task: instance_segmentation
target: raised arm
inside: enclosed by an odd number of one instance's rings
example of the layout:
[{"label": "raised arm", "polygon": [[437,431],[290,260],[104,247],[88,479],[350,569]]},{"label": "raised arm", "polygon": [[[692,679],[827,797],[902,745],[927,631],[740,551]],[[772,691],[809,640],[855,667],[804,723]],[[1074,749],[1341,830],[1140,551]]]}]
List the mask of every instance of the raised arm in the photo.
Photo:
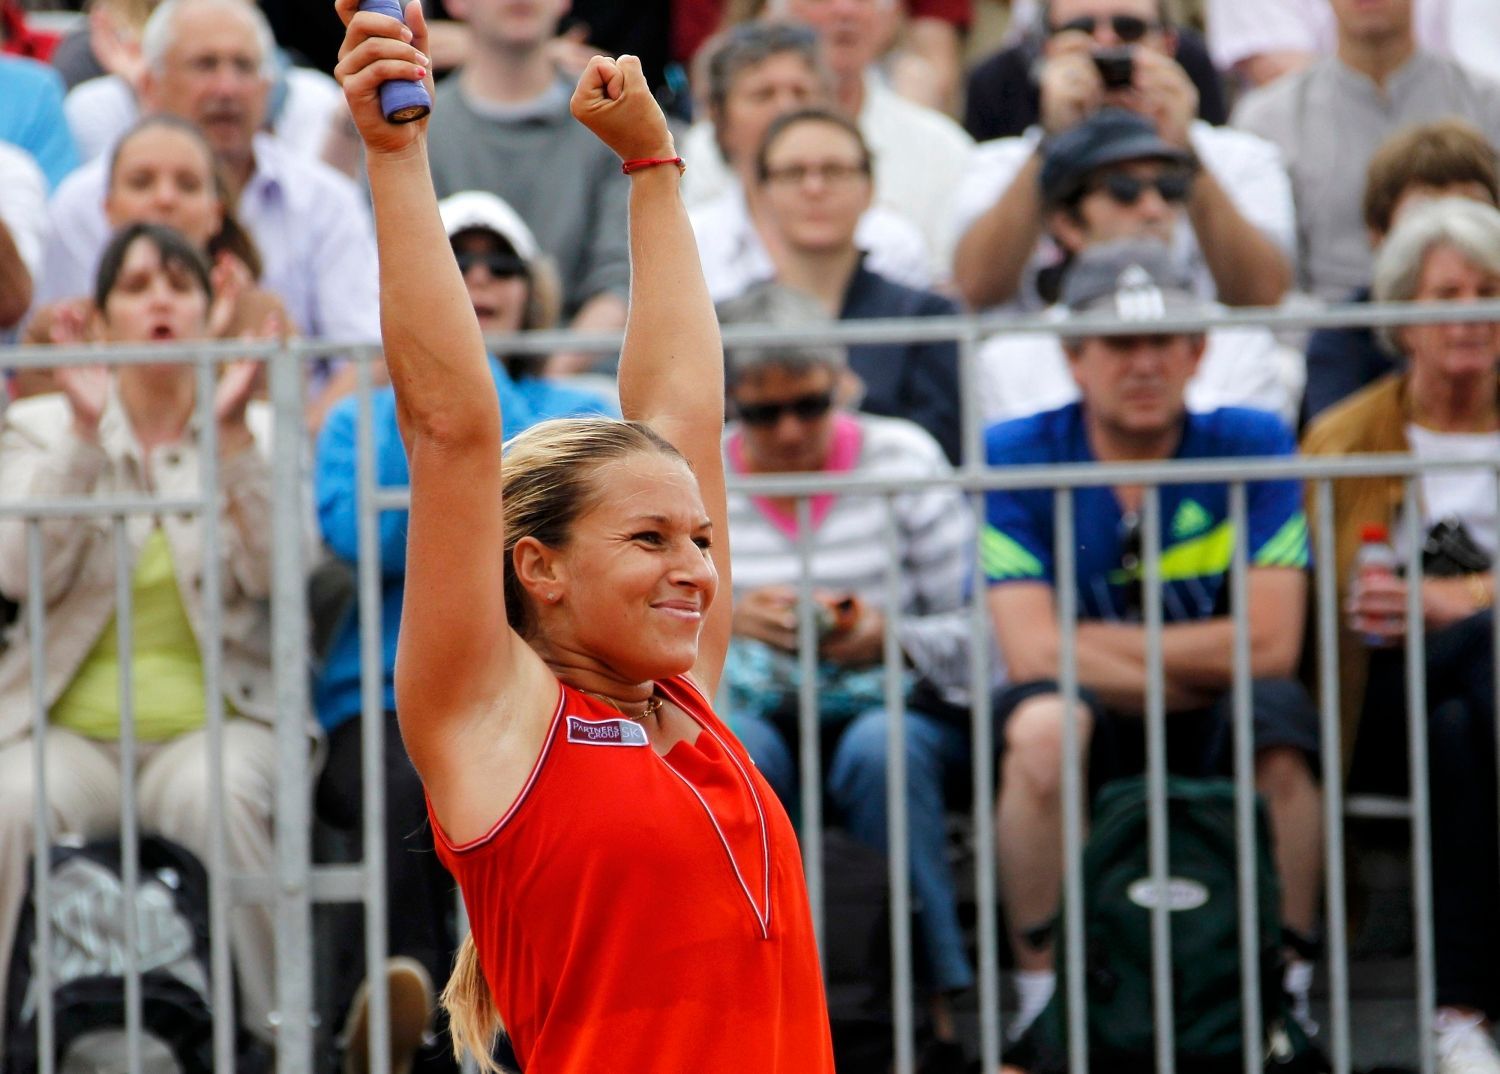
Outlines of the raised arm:
[{"label": "raised arm", "polygon": [[[645,422],[682,452],[695,470],[705,505],[714,526],[712,556],[719,575],[719,593],[704,625],[695,677],[710,694],[716,689],[729,639],[731,615],[729,549],[721,442],[724,402],[723,351],[717,321],[698,258],[697,247],[679,192],[680,171],[667,163],[632,171],[629,203],[631,298],[618,378],[623,416]],[[573,114],[625,160],[669,159],[676,156],[671,134],[633,55],[613,60],[596,56],[583,76],[572,102]]]},{"label": "raised arm", "polygon": [[508,629],[503,597],[503,520],[501,502],[501,417],[480,330],[438,213],[426,152],[426,120],[398,126],[385,121],[378,102],[378,84],[389,78],[411,79],[426,73],[426,27],[418,2],[406,6],[409,30],[389,16],[357,12],[357,0],[335,0],[347,30],[336,72],[365,146],[379,252],[381,325],[384,349],[411,471],[406,590],[396,668],[397,705],[408,750],[424,778],[451,766],[454,741],[492,709],[502,687],[523,704],[528,682],[515,680],[525,644]]}]

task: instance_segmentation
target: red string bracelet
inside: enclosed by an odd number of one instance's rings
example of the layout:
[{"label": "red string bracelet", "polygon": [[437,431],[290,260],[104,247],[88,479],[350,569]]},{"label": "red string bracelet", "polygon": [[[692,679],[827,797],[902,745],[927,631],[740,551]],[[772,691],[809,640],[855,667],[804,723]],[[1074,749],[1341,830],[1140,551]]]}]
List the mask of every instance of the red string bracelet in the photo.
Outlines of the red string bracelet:
[{"label": "red string bracelet", "polygon": [[686,171],[685,161],[679,156],[667,158],[649,158],[624,161],[621,167],[624,174],[628,175],[635,171],[649,167],[667,164],[673,164],[677,166],[680,174]]}]

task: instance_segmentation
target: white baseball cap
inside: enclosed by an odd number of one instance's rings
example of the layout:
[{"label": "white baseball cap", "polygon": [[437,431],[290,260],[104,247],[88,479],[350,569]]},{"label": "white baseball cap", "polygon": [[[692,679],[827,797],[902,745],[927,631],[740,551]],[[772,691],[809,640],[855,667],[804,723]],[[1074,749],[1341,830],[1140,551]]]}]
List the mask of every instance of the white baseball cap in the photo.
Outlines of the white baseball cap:
[{"label": "white baseball cap", "polygon": [[439,206],[440,215],[449,238],[465,230],[478,229],[490,231],[507,241],[518,256],[528,264],[534,261],[540,253],[539,246],[533,233],[513,207],[496,195],[485,191],[469,190],[454,194],[440,201]]}]

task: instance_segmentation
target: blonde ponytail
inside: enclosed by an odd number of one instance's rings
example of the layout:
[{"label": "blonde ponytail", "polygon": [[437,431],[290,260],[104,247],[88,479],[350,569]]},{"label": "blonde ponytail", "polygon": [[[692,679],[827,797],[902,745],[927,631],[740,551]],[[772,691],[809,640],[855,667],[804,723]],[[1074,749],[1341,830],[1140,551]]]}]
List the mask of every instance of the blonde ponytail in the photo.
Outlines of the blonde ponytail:
[{"label": "blonde ponytail", "polygon": [[494,1048],[504,1027],[483,974],[476,946],[471,933],[462,942],[456,956],[453,970],[441,996],[441,1002],[449,1017],[449,1028],[455,1058],[461,1065],[466,1054],[473,1057],[483,1074],[506,1074],[493,1057]]}]

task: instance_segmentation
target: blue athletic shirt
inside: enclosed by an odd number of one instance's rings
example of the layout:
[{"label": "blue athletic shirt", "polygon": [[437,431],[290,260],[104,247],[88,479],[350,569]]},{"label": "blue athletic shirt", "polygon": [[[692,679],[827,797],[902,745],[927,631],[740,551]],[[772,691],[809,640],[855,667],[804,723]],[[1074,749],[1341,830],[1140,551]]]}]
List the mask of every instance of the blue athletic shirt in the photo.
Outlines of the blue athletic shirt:
[{"label": "blue athletic shirt", "polygon": [[[1161,486],[1163,613],[1166,622],[1191,621],[1228,613],[1227,587],[1233,547],[1226,483],[1192,483]],[[1122,544],[1128,527],[1113,488],[1099,487],[1074,490],[1075,553],[1079,619],[1138,620],[1130,609],[1130,590],[1139,586],[1141,569],[1125,570]],[[1052,490],[995,490],[986,495],[986,522],[979,542],[983,566],[992,585],[1020,581],[1055,582]],[[1306,568],[1311,558],[1300,481],[1278,480],[1247,485],[1248,559],[1250,566]],[[986,453],[990,466],[1096,462],[1087,441],[1081,407],[1075,402],[1059,409],[998,424],[987,430]],[[1271,414],[1240,408],[1225,408],[1207,413],[1188,413],[1175,459],[1284,456],[1296,454],[1295,442],[1281,421]]]}]

